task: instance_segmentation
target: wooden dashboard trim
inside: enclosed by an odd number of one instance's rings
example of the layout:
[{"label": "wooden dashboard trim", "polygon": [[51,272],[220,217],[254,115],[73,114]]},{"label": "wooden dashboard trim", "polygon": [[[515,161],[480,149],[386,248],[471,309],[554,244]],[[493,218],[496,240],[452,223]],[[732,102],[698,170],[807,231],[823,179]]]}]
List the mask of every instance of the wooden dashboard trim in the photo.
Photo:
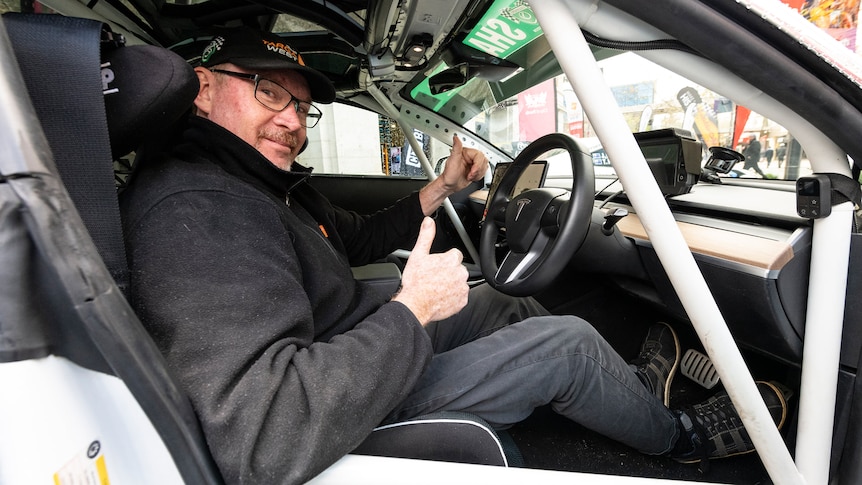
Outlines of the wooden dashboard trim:
[{"label": "wooden dashboard trim", "polygon": [[[684,239],[692,252],[769,270],[769,271],[780,270],[793,258],[793,249],[789,243],[733,231],[677,221],[679,227]],[[646,241],[650,240],[637,214],[631,213],[617,222],[616,226],[625,236]]]}]

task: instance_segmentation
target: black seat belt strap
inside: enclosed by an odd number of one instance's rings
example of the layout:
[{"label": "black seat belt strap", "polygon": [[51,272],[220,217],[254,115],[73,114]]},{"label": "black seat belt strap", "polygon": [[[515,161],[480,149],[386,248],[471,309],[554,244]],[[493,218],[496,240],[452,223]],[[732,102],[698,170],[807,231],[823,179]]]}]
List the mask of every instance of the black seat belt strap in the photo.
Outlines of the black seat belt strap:
[{"label": "black seat belt strap", "polygon": [[[104,24],[92,20],[65,17],[60,20],[47,15],[30,16],[9,14],[4,16],[4,21],[36,111],[45,132],[61,177],[86,227],[110,273],[124,294],[128,295],[128,270],[116,189],[102,86],[100,44]],[[46,42],[46,39],[65,39],[64,43]]]},{"label": "black seat belt strap", "polygon": [[859,182],[845,175],[834,173],[824,173],[830,180],[832,191],[832,202],[833,206],[849,201],[854,203],[857,208],[862,205],[862,189]]}]

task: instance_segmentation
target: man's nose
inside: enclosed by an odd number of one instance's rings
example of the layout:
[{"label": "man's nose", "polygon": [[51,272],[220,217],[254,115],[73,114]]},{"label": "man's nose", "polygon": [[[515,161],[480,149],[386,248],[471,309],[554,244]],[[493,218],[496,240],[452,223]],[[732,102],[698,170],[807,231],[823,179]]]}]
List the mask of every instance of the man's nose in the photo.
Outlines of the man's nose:
[{"label": "man's nose", "polygon": [[302,127],[303,123],[295,109],[293,104],[290,104],[276,115],[276,119],[286,127],[292,130],[298,130]]}]

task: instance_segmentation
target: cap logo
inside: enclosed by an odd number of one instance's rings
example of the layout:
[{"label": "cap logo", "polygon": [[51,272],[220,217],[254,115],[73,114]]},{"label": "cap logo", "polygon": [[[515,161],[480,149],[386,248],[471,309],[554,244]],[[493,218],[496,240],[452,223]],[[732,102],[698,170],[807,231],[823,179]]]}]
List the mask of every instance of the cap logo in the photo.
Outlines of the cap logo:
[{"label": "cap logo", "polygon": [[204,50],[202,54],[201,61],[205,63],[219,50],[220,50],[225,41],[225,39],[221,36],[217,36],[210,42]]},{"label": "cap logo", "polygon": [[304,62],[298,52],[286,44],[274,42],[263,39],[262,41],[268,50],[289,58],[295,62],[303,66],[305,65]]}]

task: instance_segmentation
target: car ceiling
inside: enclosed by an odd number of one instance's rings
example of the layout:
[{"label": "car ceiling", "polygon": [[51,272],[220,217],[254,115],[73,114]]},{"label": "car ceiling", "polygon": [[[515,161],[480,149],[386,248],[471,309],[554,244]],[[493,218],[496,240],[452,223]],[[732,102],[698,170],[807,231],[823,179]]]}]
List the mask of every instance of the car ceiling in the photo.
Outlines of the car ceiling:
[{"label": "car ceiling", "polygon": [[[374,61],[388,55],[394,60],[397,70],[388,74],[389,80],[405,82],[411,80],[416,70],[404,66],[401,60],[411,42],[421,35],[428,46],[426,59],[471,21],[474,25],[492,0],[441,0],[429,1],[407,0],[362,1],[354,0],[209,0],[193,3],[175,3],[162,0],[97,0],[86,5],[101,19],[113,20],[115,29],[124,33],[130,43],[153,43],[173,48],[184,55],[183,46],[189,39],[206,37],[217,27],[245,25],[281,33],[284,26],[277,23],[281,13],[319,25],[329,34],[324,37],[315,33],[304,40],[295,34],[291,43],[308,58],[302,44],[315,47],[319,54],[328,49],[338,56],[352,55],[356,65],[366,67]],[[75,0],[41,0],[44,4],[65,15],[82,16],[83,6]],[[338,76],[343,73],[335,73],[334,80],[337,87],[350,88],[349,84]]]},{"label": "car ceiling", "polygon": [[[410,37],[421,32],[432,35],[434,45],[439,45],[442,39],[465,12],[481,13],[490,1],[442,0],[429,1],[403,0],[364,1],[354,0],[209,0],[193,3],[170,3],[163,0],[103,0],[89,3],[97,11],[97,4],[106,5],[135,22],[135,30],[143,31],[152,40],[167,47],[194,35],[198,35],[212,27],[243,24],[271,30],[279,13],[287,13],[318,24],[355,47],[371,51],[388,41],[395,54]],[[43,3],[62,11],[65,0],[48,0]]]},{"label": "car ceiling", "polygon": [[[354,73],[390,51],[398,68],[386,81],[408,84],[417,72],[397,63],[412,38],[419,34],[430,34],[427,57],[430,61],[438,49],[473,27],[492,0],[387,0],[377,1],[347,0],[211,0],[192,4],[169,3],[163,0],[99,0],[86,5],[104,18],[117,19],[120,26],[130,32],[138,33],[139,40],[172,46],[193,36],[207,35],[211,27],[245,25],[272,30],[279,13],[287,13],[320,25],[329,32],[308,38],[306,45],[327,45],[329,50],[347,59],[349,66],[333,76],[337,87],[344,91],[357,88],[358,76]],[[855,134],[862,130],[862,88],[840,72],[840,68],[821,62],[816,55],[771,24],[751,14],[747,6],[735,0],[669,0],[665,2],[643,2],[639,0],[606,0],[605,4],[643,20],[707,58],[727,68],[748,82],[809,119],[856,160],[862,160],[862,140]],[[45,4],[67,15],[77,15],[68,9],[70,4],[83,5],[73,0],[42,0]],[[604,33],[605,39],[625,41],[634,39],[614,39],[614,31]],[[715,50],[715,45],[728,46]]]}]

